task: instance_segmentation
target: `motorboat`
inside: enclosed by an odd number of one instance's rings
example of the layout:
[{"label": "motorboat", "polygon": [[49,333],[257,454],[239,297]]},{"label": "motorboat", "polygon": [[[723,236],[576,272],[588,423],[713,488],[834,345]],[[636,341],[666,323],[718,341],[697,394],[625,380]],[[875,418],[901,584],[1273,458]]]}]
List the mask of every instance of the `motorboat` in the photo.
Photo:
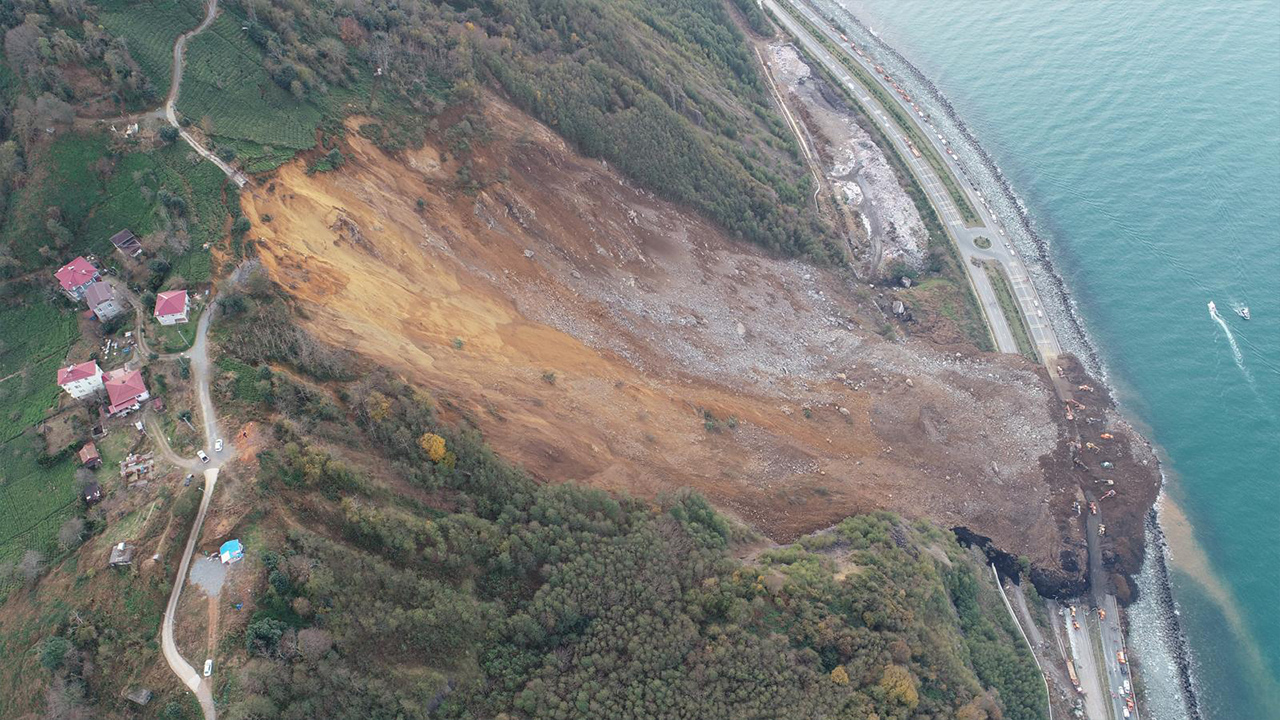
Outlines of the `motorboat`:
[{"label": "motorboat", "polygon": [[1251,320],[1250,309],[1246,306],[1241,306],[1234,311],[1242,318],[1246,320]]}]

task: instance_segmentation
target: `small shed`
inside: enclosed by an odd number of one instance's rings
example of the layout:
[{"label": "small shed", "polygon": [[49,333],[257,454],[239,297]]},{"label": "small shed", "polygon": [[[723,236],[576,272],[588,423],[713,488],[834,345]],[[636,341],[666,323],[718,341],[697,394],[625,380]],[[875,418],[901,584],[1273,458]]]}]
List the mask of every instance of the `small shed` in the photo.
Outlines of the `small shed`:
[{"label": "small shed", "polygon": [[85,486],[82,496],[86,504],[91,505],[98,503],[102,500],[102,491],[98,482],[92,482]]},{"label": "small shed", "polygon": [[153,694],[151,690],[141,687],[137,687],[125,695],[126,699],[140,706],[146,706],[152,698]]},{"label": "small shed", "polygon": [[241,543],[238,539],[233,539],[226,542],[221,546],[219,555],[222,563],[224,564],[237,562],[243,558],[243,547]]},{"label": "small shed", "polygon": [[143,249],[140,242],[131,230],[125,229],[112,236],[110,239],[114,247],[126,257],[133,258],[141,254]]},{"label": "small shed", "polygon": [[109,566],[114,567],[130,565],[135,553],[135,547],[125,542],[120,542],[112,547],[108,562]]},{"label": "small shed", "polygon": [[101,458],[93,442],[88,442],[79,451],[78,456],[81,464],[90,469],[96,469],[101,466],[102,462]]}]

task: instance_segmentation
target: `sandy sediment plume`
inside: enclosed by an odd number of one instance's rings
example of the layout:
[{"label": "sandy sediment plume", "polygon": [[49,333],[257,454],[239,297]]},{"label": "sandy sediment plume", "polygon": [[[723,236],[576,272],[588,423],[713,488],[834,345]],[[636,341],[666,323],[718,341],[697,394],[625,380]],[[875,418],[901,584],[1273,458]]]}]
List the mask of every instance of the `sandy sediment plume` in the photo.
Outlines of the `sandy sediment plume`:
[{"label": "sandy sediment plume", "polygon": [[480,427],[499,453],[547,481],[575,481],[647,497],[690,486],[773,539],[783,542],[856,513],[881,508],[970,529],[1042,567],[1047,587],[1079,586],[1085,564],[1079,526],[1066,512],[1078,487],[1052,460],[1068,436],[1044,370],[1020,358],[943,350],[921,340],[889,341],[877,334],[892,319],[880,291],[854,286],[847,274],[773,256],[731,239],[701,218],[631,185],[603,163],[576,156],[554,133],[497,100],[487,99],[490,136],[464,163],[436,144],[390,157],[358,135],[359,119],[350,120],[341,171],[308,175],[299,160],[243,197],[263,264],[294,299],[310,332],[392,369],[446,399]]}]

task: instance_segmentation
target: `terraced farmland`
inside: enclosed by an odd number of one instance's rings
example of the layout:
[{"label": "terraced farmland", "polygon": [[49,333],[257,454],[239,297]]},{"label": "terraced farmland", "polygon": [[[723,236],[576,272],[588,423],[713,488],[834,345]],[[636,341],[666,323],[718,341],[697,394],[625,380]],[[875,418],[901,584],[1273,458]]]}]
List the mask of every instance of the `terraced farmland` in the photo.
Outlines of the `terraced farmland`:
[{"label": "terraced farmland", "polygon": [[131,54],[152,84],[160,102],[168,91],[172,73],[171,61],[173,45],[179,35],[197,26],[203,16],[203,8],[197,0],[154,0],[139,2],[125,2],[121,0],[105,0],[98,3],[100,24],[114,36],[124,39]]},{"label": "terraced farmland", "polygon": [[33,430],[62,392],[56,384],[56,373],[77,333],[75,317],[42,303],[0,311],[0,337],[6,341],[0,349],[0,461],[0,564],[16,559],[27,548],[43,549],[51,543],[61,523],[73,508],[77,490],[73,483],[74,461],[69,459],[50,467],[42,467],[37,461],[44,441]]},{"label": "terraced farmland", "polygon": [[198,125],[207,125],[207,132],[216,137],[247,141],[275,149],[301,150],[313,146],[315,130],[322,120],[321,110],[305,100],[299,100],[273,82],[264,69],[262,53],[248,39],[237,18],[224,11],[207,30],[192,39],[188,45],[182,86],[177,110]]}]

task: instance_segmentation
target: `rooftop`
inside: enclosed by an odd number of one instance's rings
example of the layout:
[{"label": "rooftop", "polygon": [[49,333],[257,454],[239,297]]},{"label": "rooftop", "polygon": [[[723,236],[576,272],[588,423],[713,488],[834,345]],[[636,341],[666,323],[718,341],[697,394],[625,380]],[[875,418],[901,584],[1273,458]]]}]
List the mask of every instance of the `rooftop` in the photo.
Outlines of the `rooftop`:
[{"label": "rooftop", "polygon": [[82,286],[91,281],[99,271],[83,257],[77,257],[57,271],[55,275],[63,289],[68,291]]},{"label": "rooftop", "polygon": [[156,304],[154,313],[156,317],[178,314],[182,314],[186,309],[188,301],[187,290],[175,290],[159,293],[156,297]]},{"label": "rooftop", "polygon": [[147,391],[141,372],[137,370],[130,370],[126,368],[119,368],[105,374],[103,379],[112,407],[121,406]]},{"label": "rooftop", "polygon": [[93,360],[59,369],[57,377],[57,384],[63,385],[97,375],[100,371],[95,361],[91,361]]},{"label": "rooftop", "polygon": [[98,281],[89,284],[85,291],[85,298],[88,305],[92,308],[104,302],[114,300],[115,294],[111,286],[105,282]]},{"label": "rooftop", "polygon": [[115,247],[127,255],[131,256],[135,256],[140,253],[142,249],[140,243],[132,231],[128,229],[124,229],[112,236],[110,240]]}]

